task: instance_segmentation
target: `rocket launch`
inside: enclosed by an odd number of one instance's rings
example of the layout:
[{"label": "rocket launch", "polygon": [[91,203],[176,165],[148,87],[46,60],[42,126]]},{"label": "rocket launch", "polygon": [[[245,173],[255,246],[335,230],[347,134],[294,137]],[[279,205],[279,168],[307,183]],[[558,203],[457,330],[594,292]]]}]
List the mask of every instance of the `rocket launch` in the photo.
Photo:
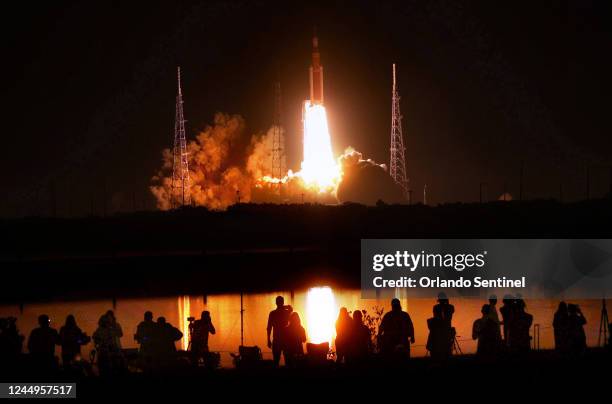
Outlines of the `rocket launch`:
[{"label": "rocket launch", "polygon": [[313,47],[312,54],[312,64],[309,69],[310,99],[304,103],[304,113],[303,117],[304,129],[304,158],[302,162],[300,176],[308,186],[315,187],[321,192],[336,188],[341,178],[340,169],[333,155],[330,136],[325,108],[323,104],[324,100],[323,83],[323,68],[320,62],[320,56],[318,46],[318,39],[315,33],[312,42]]},{"label": "rocket launch", "polygon": [[312,41],[312,63],[309,70],[310,90],[310,100],[311,104],[323,104],[324,100],[323,81],[323,68],[320,62],[320,55],[318,47],[318,39],[315,32]]},{"label": "rocket launch", "polygon": [[[334,156],[326,107],[324,103],[323,70],[319,50],[319,40],[316,34],[312,38],[311,64],[304,63],[301,93],[303,97],[302,134],[303,157],[299,169],[274,175],[270,162],[274,154],[276,125],[272,126],[265,135],[257,134],[252,136],[250,145],[244,151],[246,158],[243,165],[235,165],[229,155],[234,152],[235,145],[244,134],[246,125],[242,116],[219,113],[215,115],[214,123],[208,126],[186,145],[190,173],[190,194],[194,204],[221,211],[236,202],[238,194],[245,203],[256,201],[278,202],[279,189],[283,199],[304,202],[305,196],[320,203],[336,203],[338,190],[343,178],[345,168],[352,170],[363,162],[373,165],[369,160],[361,160],[361,154],[349,147],[339,156]],[[170,148],[163,151],[163,165],[152,179],[154,183],[149,187],[157,202],[158,208],[165,210],[173,208],[173,174],[167,170],[173,167],[172,152]],[[380,172],[387,178],[385,170],[381,168]],[[306,71],[310,80],[306,83]]]}]

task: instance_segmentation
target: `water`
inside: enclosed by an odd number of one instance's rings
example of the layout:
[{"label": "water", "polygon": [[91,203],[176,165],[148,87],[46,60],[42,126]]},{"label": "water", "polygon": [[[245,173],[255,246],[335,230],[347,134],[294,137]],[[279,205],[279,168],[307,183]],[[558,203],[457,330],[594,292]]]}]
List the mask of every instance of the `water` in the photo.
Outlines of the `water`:
[{"label": "water", "polygon": [[[226,294],[202,296],[183,296],[152,298],[118,299],[114,308],[112,300],[102,300],[40,303],[24,304],[22,313],[18,305],[0,305],[0,317],[13,316],[19,319],[17,323],[21,333],[27,336],[37,324],[37,316],[44,313],[50,316],[53,328],[59,329],[68,314],[74,314],[78,324],[90,337],[96,328],[99,316],[112,308],[125,333],[121,341],[124,348],[137,348],[133,337],[137,324],[142,320],[144,311],[151,310],[155,317],[163,316],[186,335],[177,344],[177,348],[186,348],[188,343],[187,316],[199,317],[202,310],[210,311],[217,333],[209,339],[210,349],[221,353],[221,366],[232,367],[231,353],[236,353],[240,343],[240,294]],[[257,345],[262,349],[264,358],[271,358],[271,352],[266,345],[266,329],[268,313],[275,308],[275,296],[283,295],[287,304],[291,304],[300,315],[309,337],[319,339],[321,335],[333,334],[333,323],[340,307],[347,307],[349,311],[365,309],[371,314],[376,306],[389,310],[390,305],[388,300],[361,299],[360,290],[333,290],[333,299],[327,299],[323,305],[308,303],[308,289],[294,292],[284,291],[269,293],[247,294],[243,295],[244,320],[244,345]],[[487,302],[471,299],[454,299],[450,302],[456,307],[453,320],[461,350],[465,353],[474,353],[477,345],[471,338],[472,321],[480,317],[481,306]],[[410,314],[415,327],[416,342],[412,349],[413,356],[423,356],[427,353],[424,347],[428,333],[426,321],[431,315],[435,299],[411,299],[401,298],[402,306]],[[552,318],[559,302],[550,300],[527,300],[527,311],[534,316],[534,324],[540,324],[540,348],[545,349],[554,348]],[[587,320],[585,328],[588,346],[597,346],[601,309],[601,300],[584,300],[573,302],[579,304]],[[91,343],[83,347],[82,352],[87,355],[93,347]],[[332,316],[322,313],[326,309],[333,312]]]}]

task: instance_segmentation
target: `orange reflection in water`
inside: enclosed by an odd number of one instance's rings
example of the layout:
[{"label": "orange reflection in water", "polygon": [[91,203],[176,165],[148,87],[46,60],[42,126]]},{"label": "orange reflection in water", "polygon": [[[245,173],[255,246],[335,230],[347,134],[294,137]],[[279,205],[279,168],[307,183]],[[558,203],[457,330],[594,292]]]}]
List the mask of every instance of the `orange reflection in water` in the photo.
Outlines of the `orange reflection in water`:
[{"label": "orange reflection in water", "polygon": [[190,300],[190,296],[179,296],[178,299],[179,326],[177,326],[183,334],[183,336],[180,342],[181,349],[186,350],[188,349],[189,341],[189,323],[187,318],[191,316]]},{"label": "orange reflection in water", "polygon": [[334,294],[330,287],[315,287],[310,289],[307,294],[306,307],[306,322],[305,326],[309,341],[316,344],[327,342],[332,346],[333,340],[335,336],[335,323],[337,315],[339,309],[336,304]]}]

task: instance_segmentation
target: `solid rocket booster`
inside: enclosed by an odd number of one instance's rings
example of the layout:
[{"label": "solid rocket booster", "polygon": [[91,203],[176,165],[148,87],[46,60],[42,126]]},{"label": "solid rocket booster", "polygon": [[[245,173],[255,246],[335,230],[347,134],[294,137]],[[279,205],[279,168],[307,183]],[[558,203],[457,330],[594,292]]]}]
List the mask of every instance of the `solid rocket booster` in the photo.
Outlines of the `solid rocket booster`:
[{"label": "solid rocket booster", "polygon": [[323,83],[323,68],[320,63],[320,54],[318,48],[318,39],[315,33],[312,40],[313,47],[312,56],[312,64],[309,70],[310,88],[310,100],[311,104],[323,104],[324,100]]}]

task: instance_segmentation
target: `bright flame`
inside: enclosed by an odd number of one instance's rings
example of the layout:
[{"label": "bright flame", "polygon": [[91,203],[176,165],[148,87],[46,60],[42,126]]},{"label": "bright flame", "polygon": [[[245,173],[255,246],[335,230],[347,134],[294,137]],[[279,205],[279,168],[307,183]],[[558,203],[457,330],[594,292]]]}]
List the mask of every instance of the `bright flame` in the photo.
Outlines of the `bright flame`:
[{"label": "bright flame", "polygon": [[189,324],[186,318],[190,316],[190,297],[186,295],[184,296],[179,296],[178,299],[179,325],[180,329],[183,334],[181,341],[181,348],[186,351],[188,347],[189,339]]},{"label": "bright flame", "polygon": [[340,168],[333,156],[330,137],[327,120],[325,107],[319,104],[312,104],[306,100],[304,107],[304,159],[302,162],[300,175],[307,186],[315,186],[321,192],[335,188],[339,182],[341,175]]},{"label": "bright flame", "polygon": [[297,183],[302,189],[323,195],[336,196],[336,192],[342,178],[341,163],[333,155],[325,107],[320,104],[314,104],[309,101],[305,101],[303,119],[304,127],[303,150],[303,158],[300,171],[296,172],[289,171],[283,178],[277,178],[267,175],[260,177],[257,181],[256,186],[261,187],[272,185],[291,184]]},{"label": "bright flame", "polygon": [[308,290],[306,305],[306,314],[307,316],[306,323],[309,341],[316,344],[325,342],[329,342],[331,347],[333,337],[335,334],[335,318],[338,310],[337,309],[333,292],[330,287],[315,287]]}]

